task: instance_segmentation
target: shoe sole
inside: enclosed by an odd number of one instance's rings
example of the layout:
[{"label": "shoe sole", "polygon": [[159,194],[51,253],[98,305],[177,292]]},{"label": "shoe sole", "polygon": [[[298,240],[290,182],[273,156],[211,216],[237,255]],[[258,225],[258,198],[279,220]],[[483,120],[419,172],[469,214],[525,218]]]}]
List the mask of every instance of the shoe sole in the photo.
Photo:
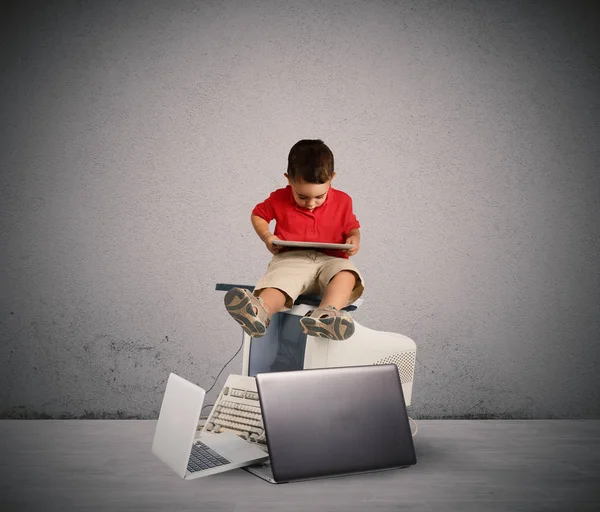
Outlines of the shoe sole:
[{"label": "shoe sole", "polygon": [[355,329],[354,322],[346,317],[330,317],[319,319],[308,317],[302,317],[300,322],[303,332],[308,335],[334,340],[345,340],[351,337],[354,333]]},{"label": "shoe sole", "polygon": [[250,299],[243,290],[234,288],[227,292],[224,299],[224,303],[227,311],[250,337],[258,338],[265,335],[267,326],[260,320],[254,310],[254,307]]}]

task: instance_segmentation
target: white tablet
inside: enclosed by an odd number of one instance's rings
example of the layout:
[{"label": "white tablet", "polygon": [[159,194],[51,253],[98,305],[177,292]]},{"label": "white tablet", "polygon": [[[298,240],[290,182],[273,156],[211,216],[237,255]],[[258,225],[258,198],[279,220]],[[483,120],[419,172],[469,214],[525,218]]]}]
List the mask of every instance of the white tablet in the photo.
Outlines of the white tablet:
[{"label": "white tablet", "polygon": [[345,250],[353,248],[355,246],[352,244],[320,243],[321,242],[299,242],[295,241],[273,240],[273,245],[289,248],[311,248],[316,249],[339,250]]}]

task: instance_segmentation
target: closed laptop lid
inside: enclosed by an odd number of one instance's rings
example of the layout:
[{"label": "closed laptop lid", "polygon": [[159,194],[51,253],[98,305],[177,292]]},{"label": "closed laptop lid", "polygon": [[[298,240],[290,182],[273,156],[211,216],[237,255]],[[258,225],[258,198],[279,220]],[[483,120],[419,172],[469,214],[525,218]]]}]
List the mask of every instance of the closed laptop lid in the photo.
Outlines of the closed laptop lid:
[{"label": "closed laptop lid", "polygon": [[152,452],[178,475],[183,478],[186,473],[187,465],[192,447],[205,394],[203,389],[175,374],[171,373],[168,379],[152,444]]},{"label": "closed laptop lid", "polygon": [[305,370],[258,374],[256,379],[265,427],[273,477],[277,482],[315,478],[407,466],[417,462],[397,367],[391,364]]}]

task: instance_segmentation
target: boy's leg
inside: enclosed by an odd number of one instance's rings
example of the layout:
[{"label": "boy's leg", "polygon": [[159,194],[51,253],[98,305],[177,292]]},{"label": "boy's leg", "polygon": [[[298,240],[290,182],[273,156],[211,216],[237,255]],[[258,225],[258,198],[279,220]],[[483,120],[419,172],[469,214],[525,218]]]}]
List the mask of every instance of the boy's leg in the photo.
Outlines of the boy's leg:
[{"label": "boy's leg", "polygon": [[332,278],[324,290],[321,302],[318,308],[307,313],[300,321],[303,332],[309,335],[336,340],[345,340],[352,336],[355,329],[352,317],[345,311],[339,311],[347,305],[356,284],[356,276],[352,271],[342,270]]},{"label": "boy's leg", "polygon": [[287,297],[285,293],[280,290],[276,288],[266,288],[259,291],[258,296],[262,301],[263,305],[267,311],[268,315],[271,316],[283,309],[286,303]]},{"label": "boy's leg", "polygon": [[253,294],[246,289],[234,288],[225,295],[225,305],[227,310],[249,336],[257,338],[265,335],[271,316],[285,308],[291,308],[295,299],[304,288],[306,280],[310,281],[310,275],[306,275],[307,262],[302,250],[289,253],[282,253],[274,255],[265,273],[257,283]]},{"label": "boy's leg", "polygon": [[308,335],[343,341],[353,335],[355,328],[353,320],[349,313],[341,310],[359,297],[364,289],[362,277],[354,265],[347,259],[323,256],[323,262],[318,278],[320,287],[323,291],[321,301],[318,308],[307,313],[300,321],[303,331]]},{"label": "boy's leg", "polygon": [[225,294],[224,301],[225,306],[228,312],[240,325],[245,332],[250,336],[256,338],[264,336],[270,321],[270,316],[260,298],[253,295],[249,290],[241,288],[234,287]]},{"label": "boy's leg", "polygon": [[339,310],[346,307],[356,284],[356,276],[352,271],[344,270],[335,275],[328,284],[324,291],[319,307],[319,309],[329,306],[333,306]]},{"label": "boy's leg", "polygon": [[280,290],[273,288],[261,289],[257,297],[247,289],[233,288],[225,294],[224,302],[227,310],[249,336],[256,338],[264,336],[270,321],[270,317],[281,310],[284,306],[286,301],[286,295]]}]

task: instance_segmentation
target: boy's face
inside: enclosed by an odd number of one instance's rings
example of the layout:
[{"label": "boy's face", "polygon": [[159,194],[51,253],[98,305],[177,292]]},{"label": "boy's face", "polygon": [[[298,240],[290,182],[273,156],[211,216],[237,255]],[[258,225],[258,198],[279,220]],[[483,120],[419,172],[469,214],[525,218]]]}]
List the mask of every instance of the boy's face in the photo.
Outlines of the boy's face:
[{"label": "boy's face", "polygon": [[285,176],[288,180],[288,182],[292,189],[294,198],[296,202],[300,207],[305,208],[311,211],[323,204],[327,197],[331,185],[331,181],[335,176],[335,172],[331,179],[325,183],[319,184],[309,183],[302,180],[292,181],[286,173]]}]

